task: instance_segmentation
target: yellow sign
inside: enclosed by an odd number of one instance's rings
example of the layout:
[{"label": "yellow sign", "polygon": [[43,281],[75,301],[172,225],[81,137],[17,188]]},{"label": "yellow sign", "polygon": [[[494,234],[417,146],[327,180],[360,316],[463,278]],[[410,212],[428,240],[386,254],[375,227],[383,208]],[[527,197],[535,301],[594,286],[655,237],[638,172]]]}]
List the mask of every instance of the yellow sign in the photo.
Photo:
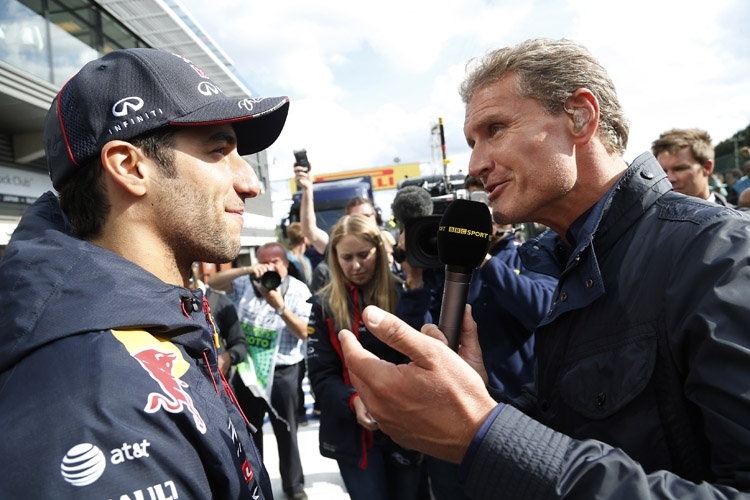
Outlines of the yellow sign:
[{"label": "yellow sign", "polygon": [[[347,179],[365,176],[370,176],[372,181],[373,190],[377,190],[396,189],[398,182],[406,178],[413,178],[421,176],[420,163],[410,163],[365,169],[345,171],[346,172],[329,173],[314,175],[313,180],[315,182]],[[292,187],[292,192],[296,192],[297,188],[293,178],[289,180]]]}]

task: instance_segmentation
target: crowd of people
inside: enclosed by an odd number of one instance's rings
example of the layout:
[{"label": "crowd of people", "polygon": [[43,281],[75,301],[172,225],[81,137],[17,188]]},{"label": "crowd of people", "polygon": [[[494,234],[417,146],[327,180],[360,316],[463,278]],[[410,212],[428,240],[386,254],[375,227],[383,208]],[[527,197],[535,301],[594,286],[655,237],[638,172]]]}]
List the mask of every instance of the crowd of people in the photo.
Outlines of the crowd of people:
[{"label": "crowd of people", "polygon": [[[242,156],[266,149],[281,133],[289,107],[288,97],[254,99],[254,106],[236,105],[242,100],[196,90],[211,80],[188,59],[155,49],[120,49],[88,64],[59,91],[46,120],[45,149],[55,193],[47,193],[27,210],[0,263],[0,273],[7,291],[0,300],[0,422],[8,430],[0,457],[2,498],[274,498],[263,459],[263,422],[268,417],[277,443],[282,487],[287,499],[307,499],[297,429],[306,422],[302,380],[307,375],[319,413],[319,452],[335,461],[348,494],[353,500],[743,498],[750,496],[750,302],[750,215],[750,158],[733,179],[718,177],[710,134],[698,128],[668,129],[631,163],[623,159],[630,128],[608,73],[585,47],[570,41],[538,38],[496,50],[472,60],[459,92],[466,107],[464,133],[472,152],[464,189],[481,192],[493,219],[486,256],[472,274],[458,348],[452,349],[437,326],[443,298],[443,269],[416,265],[408,258],[410,221],[397,220],[398,238],[383,228],[372,199],[355,198],[329,233],[316,226],[311,168],[295,165],[295,179],[302,193],[299,218],[280,239],[256,248],[252,265],[228,267],[203,279],[196,262],[232,262],[239,254],[244,201],[260,193],[258,177]],[[430,195],[419,187],[402,194],[430,216]],[[531,221],[549,230],[523,243],[516,228]],[[137,94],[145,111],[116,105]],[[324,259],[314,266],[307,251],[316,251]],[[141,113],[121,127],[124,112]]]}]

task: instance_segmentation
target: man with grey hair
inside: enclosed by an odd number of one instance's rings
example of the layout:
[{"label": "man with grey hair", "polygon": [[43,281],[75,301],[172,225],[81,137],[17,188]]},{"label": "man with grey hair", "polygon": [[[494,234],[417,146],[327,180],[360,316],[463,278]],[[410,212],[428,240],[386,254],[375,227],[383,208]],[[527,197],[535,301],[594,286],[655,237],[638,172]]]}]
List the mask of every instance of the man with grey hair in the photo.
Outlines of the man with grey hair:
[{"label": "man with grey hair", "polygon": [[681,129],[674,128],[663,133],[652,144],[651,151],[664,170],[675,191],[689,196],[693,196],[714,202],[724,206],[730,206],[724,196],[711,190],[709,182],[715,166],[714,161],[715,155],[710,136],[706,131],[697,128]]},{"label": "man with grey hair", "polygon": [[392,366],[363,349],[351,331],[338,333],[353,385],[381,429],[403,445],[459,464],[466,495],[474,499],[520,499],[747,498],[750,486],[750,337],[746,334],[750,307],[746,293],[750,285],[750,218],[734,210],[674,192],[661,166],[649,151],[628,164],[623,158],[629,128],[608,73],[584,47],[567,40],[535,39],[489,53],[474,64],[460,90],[466,106],[464,133],[472,152],[468,173],[482,179],[497,224],[536,221],[552,229],[519,248],[526,268],[559,278],[549,309],[535,330],[537,365],[534,386],[512,401],[503,394],[490,394],[470,308],[466,309],[458,354],[452,351],[435,325],[426,325],[420,333],[380,309],[369,307],[362,313],[365,327],[413,360],[409,365]]}]

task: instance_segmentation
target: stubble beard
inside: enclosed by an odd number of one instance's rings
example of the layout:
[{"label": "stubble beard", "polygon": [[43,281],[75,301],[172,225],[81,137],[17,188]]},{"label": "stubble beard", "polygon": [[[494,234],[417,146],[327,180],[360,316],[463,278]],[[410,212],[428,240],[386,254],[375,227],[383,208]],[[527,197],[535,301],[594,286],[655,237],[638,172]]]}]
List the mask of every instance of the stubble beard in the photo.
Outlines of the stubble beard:
[{"label": "stubble beard", "polygon": [[200,192],[188,192],[180,182],[172,185],[169,196],[161,212],[162,227],[178,263],[206,262],[219,264],[233,261],[239,254],[241,245],[240,236],[241,229],[230,228],[227,219],[228,215],[220,208],[216,208],[209,198]]}]

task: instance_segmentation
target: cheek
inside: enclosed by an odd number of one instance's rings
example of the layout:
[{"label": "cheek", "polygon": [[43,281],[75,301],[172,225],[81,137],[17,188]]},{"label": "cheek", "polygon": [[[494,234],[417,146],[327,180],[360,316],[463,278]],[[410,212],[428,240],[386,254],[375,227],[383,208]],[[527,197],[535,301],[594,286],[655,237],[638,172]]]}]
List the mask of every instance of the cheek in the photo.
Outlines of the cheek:
[{"label": "cheek", "polygon": [[368,260],[363,263],[366,269],[367,273],[371,275],[375,273],[374,272],[376,265],[376,259],[373,258]]},{"label": "cheek", "polygon": [[349,262],[339,260],[338,263],[344,275],[347,277],[349,276],[351,270],[351,266]]},{"label": "cheek", "polygon": [[530,170],[527,170],[523,182],[528,191],[528,196],[535,197],[538,195],[555,197],[568,192],[574,187],[577,181],[577,177],[575,169],[571,168],[565,158],[557,158],[550,159],[544,168],[535,168],[533,165]]}]

